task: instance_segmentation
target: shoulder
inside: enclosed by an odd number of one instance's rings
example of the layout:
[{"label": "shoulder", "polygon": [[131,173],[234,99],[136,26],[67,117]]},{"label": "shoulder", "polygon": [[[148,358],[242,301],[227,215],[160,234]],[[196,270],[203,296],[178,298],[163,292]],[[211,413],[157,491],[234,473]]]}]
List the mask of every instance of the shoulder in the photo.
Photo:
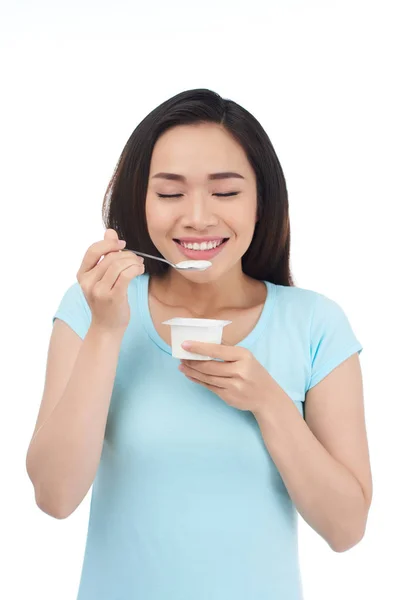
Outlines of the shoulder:
[{"label": "shoulder", "polygon": [[89,307],[82,289],[78,281],[76,281],[69,285],[65,290],[62,298],[62,302],[66,304],[69,303],[77,305],[80,305],[86,309],[90,311]]},{"label": "shoulder", "polygon": [[82,338],[86,335],[88,329],[91,321],[91,311],[79,282],[75,282],[66,288],[62,296],[57,309],[53,316],[53,324],[56,318],[63,320]]},{"label": "shoulder", "polygon": [[273,285],[276,291],[277,300],[283,305],[293,306],[299,309],[303,309],[309,312],[313,315],[315,311],[320,312],[320,311],[334,313],[342,310],[337,301],[320,292],[306,288],[293,286],[286,286],[274,284]]},{"label": "shoulder", "polygon": [[268,284],[276,297],[276,303],[278,310],[289,310],[294,311],[298,314],[310,313],[311,314],[315,307],[317,301],[317,297],[322,294],[306,288],[292,286],[288,286],[276,284]]},{"label": "shoulder", "polygon": [[293,324],[297,323],[297,329],[303,326],[309,333],[311,347],[318,348],[322,340],[333,345],[335,343],[359,347],[360,345],[356,338],[347,313],[337,301],[320,292],[304,288],[284,286],[277,285],[276,290],[278,311],[280,311],[280,316],[284,315],[285,321]]},{"label": "shoulder", "polygon": [[311,337],[319,332],[322,333],[326,328],[345,327],[349,326],[347,315],[339,303],[335,300],[320,292],[306,288],[292,286],[274,285],[275,298],[274,307],[274,312],[277,322],[286,323],[292,325],[297,324],[297,329],[301,329],[304,333],[308,331]]}]

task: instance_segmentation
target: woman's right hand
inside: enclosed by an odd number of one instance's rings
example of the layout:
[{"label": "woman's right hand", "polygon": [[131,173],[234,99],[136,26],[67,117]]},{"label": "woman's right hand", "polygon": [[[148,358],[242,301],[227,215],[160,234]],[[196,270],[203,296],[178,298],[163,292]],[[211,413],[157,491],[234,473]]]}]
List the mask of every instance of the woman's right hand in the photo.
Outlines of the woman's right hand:
[{"label": "woman's right hand", "polygon": [[[143,258],[136,255],[131,251],[120,252],[126,243],[121,243],[115,230],[107,229],[104,236],[104,240],[95,243],[89,247],[85,254],[77,275],[77,279],[81,287],[92,313],[92,324],[102,329],[116,331],[125,330],[129,323],[130,313],[127,291],[129,283],[137,276],[144,273]],[[103,255],[103,260],[99,261]]]}]

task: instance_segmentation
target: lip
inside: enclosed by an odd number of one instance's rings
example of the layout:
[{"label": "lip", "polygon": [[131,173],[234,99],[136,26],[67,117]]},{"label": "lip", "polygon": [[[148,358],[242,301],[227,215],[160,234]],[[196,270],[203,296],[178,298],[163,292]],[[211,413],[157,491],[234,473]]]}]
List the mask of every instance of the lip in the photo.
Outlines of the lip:
[{"label": "lip", "polygon": [[179,240],[180,242],[189,243],[197,243],[217,241],[221,241],[228,238],[222,236],[208,236],[204,237],[183,237],[175,238],[174,241]]},{"label": "lip", "polygon": [[[174,242],[182,254],[186,257],[192,260],[209,260],[213,258],[219,254],[224,248],[229,240],[229,238],[217,247],[209,250],[194,250],[186,248],[178,242],[174,240]],[[215,241],[219,239],[225,239],[223,238],[217,238],[202,238],[200,242],[200,238],[190,238],[194,241],[189,241],[189,238],[179,238],[180,241],[184,241],[186,243],[201,243],[201,241]]]}]

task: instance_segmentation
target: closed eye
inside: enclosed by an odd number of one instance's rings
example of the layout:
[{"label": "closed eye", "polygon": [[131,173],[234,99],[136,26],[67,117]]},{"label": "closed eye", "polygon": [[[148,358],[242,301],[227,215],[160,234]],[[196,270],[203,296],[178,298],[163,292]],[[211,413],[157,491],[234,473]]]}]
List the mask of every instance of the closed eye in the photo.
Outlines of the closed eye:
[{"label": "closed eye", "polygon": [[[171,195],[159,194],[160,193],[156,194],[161,198],[176,198],[181,197],[184,195],[182,194]],[[239,192],[230,192],[232,193],[220,194],[216,193],[215,196],[220,197],[225,197],[234,196],[239,194]]]}]

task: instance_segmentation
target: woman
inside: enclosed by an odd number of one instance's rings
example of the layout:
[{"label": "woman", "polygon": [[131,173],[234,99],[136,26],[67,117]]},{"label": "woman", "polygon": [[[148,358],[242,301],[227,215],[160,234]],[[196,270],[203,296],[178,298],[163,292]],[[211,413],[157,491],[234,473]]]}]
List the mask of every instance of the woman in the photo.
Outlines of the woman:
[{"label": "woman", "polygon": [[[122,153],[104,201],[105,237],[88,248],[74,283],[66,292],[54,318],[42,404],[26,460],[39,508],[57,518],[66,518],[78,507],[93,483],[87,543],[78,600],[244,600],[297,600],[302,597],[297,548],[297,510],[337,553],[351,548],[363,538],[372,493],[359,358],[361,348],[341,307],[320,293],[293,286],[289,265],[290,234],[287,193],[283,172],[267,134],[253,116],[237,104],[203,89],[184,92],[165,102],[146,117],[133,132]],[[171,356],[170,331],[162,322],[175,316],[229,319],[221,345],[188,342],[187,349],[220,360],[180,361]],[[138,258],[134,250],[162,256],[175,263],[186,258],[211,260],[213,266],[204,272],[179,272],[158,261]]]}]

